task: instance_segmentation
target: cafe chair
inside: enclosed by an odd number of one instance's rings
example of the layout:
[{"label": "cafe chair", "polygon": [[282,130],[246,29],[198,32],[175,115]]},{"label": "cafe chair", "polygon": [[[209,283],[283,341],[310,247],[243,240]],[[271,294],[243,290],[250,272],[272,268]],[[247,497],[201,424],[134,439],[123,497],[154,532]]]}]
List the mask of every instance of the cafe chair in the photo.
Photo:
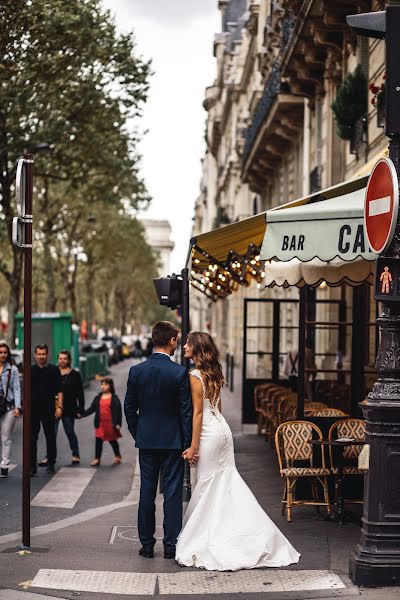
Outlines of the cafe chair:
[{"label": "cafe chair", "polygon": [[254,409],[256,413],[257,417],[257,435],[261,435],[265,426],[265,418],[262,409],[262,404],[265,397],[267,391],[270,386],[276,384],[270,383],[260,383],[255,386],[253,394],[254,394]]},{"label": "cafe chair", "polygon": [[279,400],[288,390],[282,386],[277,386],[274,388],[272,388],[268,391],[267,396],[263,402],[262,407],[265,419],[265,438],[266,442],[273,441],[276,427],[275,426],[275,422],[277,410],[277,404]]},{"label": "cafe chair", "polygon": [[265,412],[263,409],[263,403],[267,396],[269,391],[273,389],[279,387],[274,383],[265,383],[256,385],[254,389],[254,403],[255,411],[257,415],[257,434],[261,435],[263,431],[266,427],[266,417]]},{"label": "cafe chair", "polygon": [[312,417],[348,417],[349,415],[342,411],[343,410],[332,408],[324,408],[320,409],[317,409],[307,412],[307,416]]},{"label": "cafe chair", "polygon": [[[305,505],[325,506],[329,515],[331,510],[330,505],[328,487],[328,478],[331,472],[325,465],[323,446],[313,447],[309,442],[313,439],[324,439],[321,430],[312,422],[298,420],[282,423],[278,428],[275,435],[275,444],[279,462],[280,474],[284,481],[284,491],[282,501],[282,516],[287,509],[287,521],[291,523],[293,506]],[[312,499],[306,500],[294,500],[293,497],[297,481],[302,478],[307,478],[311,481]],[[323,490],[324,502],[318,498],[318,481],[321,485]],[[315,466],[315,458],[320,454],[320,466]]]},{"label": "cafe chair", "polygon": [[[365,440],[366,428],[365,421],[357,418],[347,418],[336,422],[330,427],[328,435],[329,440],[334,440],[340,438],[351,438],[363,441]],[[343,472],[344,476],[364,475],[364,470],[358,468],[358,458],[363,446],[345,446],[343,450],[343,459],[344,463]],[[332,445],[329,448],[331,471],[335,477],[338,475],[338,467],[335,461],[335,456]],[[352,503],[362,503],[363,499],[345,499],[345,502]],[[337,482],[334,489],[337,496]]]},{"label": "cafe chair", "polygon": [[304,414],[308,415],[310,411],[328,408],[327,405],[322,402],[315,402],[305,401],[304,406]]}]

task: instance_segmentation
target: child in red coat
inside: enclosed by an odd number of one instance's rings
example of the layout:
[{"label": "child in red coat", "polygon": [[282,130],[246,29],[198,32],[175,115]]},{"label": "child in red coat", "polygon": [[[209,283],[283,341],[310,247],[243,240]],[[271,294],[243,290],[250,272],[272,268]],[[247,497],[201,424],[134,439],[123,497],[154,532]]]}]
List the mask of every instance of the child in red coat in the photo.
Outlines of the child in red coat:
[{"label": "child in red coat", "polygon": [[91,462],[91,466],[96,467],[100,465],[102,450],[104,441],[109,441],[115,455],[114,464],[121,464],[121,455],[118,442],[118,438],[122,437],[120,432],[122,420],[122,414],[121,403],[115,392],[114,381],[110,378],[103,378],[100,383],[101,391],[94,399],[90,407],[84,412],[83,416],[87,416],[95,412],[95,417],[94,421],[96,438],[95,451],[95,459]]}]

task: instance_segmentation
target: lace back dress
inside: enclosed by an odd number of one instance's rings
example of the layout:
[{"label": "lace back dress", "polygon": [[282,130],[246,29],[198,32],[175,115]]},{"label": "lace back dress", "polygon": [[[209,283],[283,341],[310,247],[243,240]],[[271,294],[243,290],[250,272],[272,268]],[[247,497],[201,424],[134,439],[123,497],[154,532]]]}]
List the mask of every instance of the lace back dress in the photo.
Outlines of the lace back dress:
[{"label": "lace back dress", "polygon": [[[199,451],[200,456],[196,469],[197,482],[192,492],[192,496],[187,508],[176,548],[176,560],[183,565],[221,571],[247,569],[262,567],[279,567],[298,562],[300,555],[263,510],[253,494],[236,469],[232,434],[228,424],[219,410],[206,396],[204,384],[203,385],[203,419]],[[190,372],[202,382],[202,375],[197,369]]]}]

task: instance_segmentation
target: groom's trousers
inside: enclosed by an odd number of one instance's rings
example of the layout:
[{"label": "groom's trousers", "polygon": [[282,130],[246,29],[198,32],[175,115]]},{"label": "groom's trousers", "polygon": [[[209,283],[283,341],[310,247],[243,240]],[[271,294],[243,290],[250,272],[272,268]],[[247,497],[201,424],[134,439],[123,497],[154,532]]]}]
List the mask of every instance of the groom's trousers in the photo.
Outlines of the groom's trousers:
[{"label": "groom's trousers", "polygon": [[164,536],[163,541],[165,550],[174,550],[182,525],[182,511],[184,464],[181,450],[139,449],[139,459],[141,480],[140,497],[138,513],[138,529],[140,542],[146,546],[155,546],[155,502],[160,472],[162,477],[164,503],[163,501],[164,515]]}]

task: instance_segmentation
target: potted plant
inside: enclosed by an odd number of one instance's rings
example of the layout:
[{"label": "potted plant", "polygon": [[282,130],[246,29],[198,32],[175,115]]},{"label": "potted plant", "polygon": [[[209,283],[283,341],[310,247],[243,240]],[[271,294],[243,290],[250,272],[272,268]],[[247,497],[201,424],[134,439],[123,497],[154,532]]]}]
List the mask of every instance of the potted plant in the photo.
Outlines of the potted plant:
[{"label": "potted plant", "polygon": [[339,137],[346,140],[352,140],[354,135],[355,127],[357,122],[364,117],[367,112],[367,104],[368,100],[367,87],[367,81],[360,64],[358,65],[353,73],[348,73],[341,85],[339,86],[335,100],[332,102],[331,107],[334,113]]}]

